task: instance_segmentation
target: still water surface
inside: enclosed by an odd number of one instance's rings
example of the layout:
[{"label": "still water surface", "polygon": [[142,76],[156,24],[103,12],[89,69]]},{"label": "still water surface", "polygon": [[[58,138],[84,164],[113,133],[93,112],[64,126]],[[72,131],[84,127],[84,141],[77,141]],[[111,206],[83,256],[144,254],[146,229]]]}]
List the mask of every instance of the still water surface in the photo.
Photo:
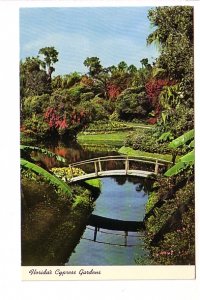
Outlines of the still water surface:
[{"label": "still water surface", "polygon": [[[142,232],[129,232],[127,239],[125,236],[125,232],[101,229],[97,232],[97,237],[95,242],[93,241],[94,237],[94,227],[87,226],[82,238],[70,258],[66,265],[133,265],[137,264],[136,259],[144,255],[144,251],[142,246],[143,242],[141,236],[142,236]],[[100,216],[119,220],[134,221],[142,221],[144,217],[145,205],[148,196],[145,190],[145,185],[142,185],[142,179],[126,177],[116,177],[114,178],[102,178],[102,192],[97,200],[93,214]]]},{"label": "still water surface", "polygon": [[[142,236],[144,234],[140,232],[129,232],[125,238],[125,232],[121,231],[108,230],[100,228],[97,234],[96,241],[94,241],[94,227],[88,225],[73,252],[65,264],[70,265],[137,265],[137,259],[144,255]],[[148,192],[151,182],[146,179],[121,176],[105,178],[101,178],[102,187],[100,196],[96,199],[93,214],[113,219],[131,221],[143,221],[145,210],[145,205],[148,196]],[[111,155],[118,155],[117,151],[113,147],[109,149],[99,144],[96,148],[86,148],[76,143],[77,144],[61,145],[63,144],[44,146],[53,152],[66,158],[69,163],[102,156]],[[38,155],[39,160],[41,160],[50,168],[59,165],[53,158],[42,157],[39,153]]]}]

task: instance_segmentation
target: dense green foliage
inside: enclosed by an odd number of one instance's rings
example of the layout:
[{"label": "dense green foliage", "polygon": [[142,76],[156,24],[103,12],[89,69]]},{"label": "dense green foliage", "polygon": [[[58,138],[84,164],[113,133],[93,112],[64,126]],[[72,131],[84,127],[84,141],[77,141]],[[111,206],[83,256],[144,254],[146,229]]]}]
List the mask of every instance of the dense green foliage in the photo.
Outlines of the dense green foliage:
[{"label": "dense green foliage", "polygon": [[161,120],[162,130],[165,131],[171,130],[176,137],[181,134],[186,130],[192,129],[193,125],[193,117],[194,113],[193,109],[194,99],[194,78],[193,53],[194,49],[193,44],[193,7],[182,7],[176,6],[174,7],[159,7],[149,11],[149,18],[152,24],[156,29],[148,38],[148,43],[157,42],[159,45],[161,53],[156,63],[156,67],[164,69],[166,74],[170,80],[172,80],[176,83],[173,87],[165,89],[161,94],[160,100],[163,107],[164,118]]},{"label": "dense green foliage", "polygon": [[147,219],[146,224],[148,235],[146,235],[146,241],[150,254],[148,259],[148,263],[161,265],[194,264],[195,260],[194,241],[195,243],[194,218],[194,185],[193,178],[191,175],[187,181],[183,174],[177,178],[175,183],[169,179],[162,179],[155,185],[154,192],[152,192],[148,201],[147,210]]},{"label": "dense green foliage", "polygon": [[193,11],[192,7],[175,7],[160,7],[150,10],[148,17],[154,30],[147,39],[148,44],[157,43],[161,54],[151,66],[146,58],[140,58],[141,68],[137,68],[133,65],[128,66],[125,61],[121,61],[115,66],[104,67],[98,57],[87,57],[83,63],[88,69],[88,74],[80,74],[76,72],[52,78],[52,74],[55,69],[54,65],[58,60],[58,51],[53,47],[45,47],[39,50],[37,57],[27,58],[20,64],[21,118],[22,116],[21,129],[24,134],[32,137],[44,139],[51,136],[76,136],[77,132],[86,128],[92,123],[104,120],[129,121],[147,121],[152,124],[157,123],[156,133],[160,135],[167,132],[169,137],[177,137],[185,131],[193,128],[193,105],[194,101],[193,92]]},{"label": "dense green foliage", "polygon": [[[161,113],[153,135],[157,142],[163,144],[169,143],[167,147],[172,153],[172,160],[174,164],[165,174],[168,178],[161,178],[155,186],[154,190],[151,194],[147,204],[146,224],[148,235],[146,236],[147,246],[150,252],[148,259],[148,263],[153,264],[168,264],[172,265],[183,264],[195,264],[195,227],[194,223],[195,219],[194,210],[194,170],[193,166],[194,162],[194,132],[193,128],[194,114],[193,102],[194,104],[193,85],[194,78],[193,69],[193,11],[192,7],[178,7],[159,7],[149,11],[149,18],[151,22],[156,28],[154,32],[148,37],[148,43],[157,42],[160,48],[160,55],[156,62],[156,66],[164,71],[173,84],[163,87],[158,96]],[[180,158],[175,164],[176,153],[183,153]],[[132,143],[136,142],[133,137]]]},{"label": "dense green foliage", "polygon": [[21,145],[21,162],[20,162],[22,170],[27,170],[28,172],[32,172],[38,175],[51,184],[60,192],[63,193],[68,196],[69,200],[72,196],[71,188],[70,188],[67,183],[63,182],[64,181],[59,178],[59,176],[54,176],[54,175],[50,173],[50,171],[37,164],[37,163],[34,158],[31,154],[32,151],[38,151],[42,153],[51,157],[55,157],[58,161],[65,162],[66,160],[62,157],[55,154],[45,149],[40,148],[36,147],[30,146]]},{"label": "dense green foliage", "polygon": [[147,116],[151,109],[147,96],[144,90],[144,89],[139,90],[137,87],[137,89],[133,88],[128,88],[124,91],[123,91],[117,99],[117,111],[119,115],[119,118],[123,120],[131,120],[134,118],[145,119],[146,115]]},{"label": "dense green foliage", "polygon": [[[165,173],[166,177],[159,178],[146,206],[147,212],[145,220],[147,231],[146,244],[150,251],[149,264],[194,264],[194,129],[194,94],[193,31],[193,8],[188,6],[164,6],[150,9],[148,16],[154,31],[147,37],[147,44],[156,43],[160,52],[159,56],[151,65],[146,58],[140,58],[141,67],[137,68],[122,61],[115,66],[104,67],[97,56],[87,57],[83,63],[89,69],[87,74],[72,73],[53,77],[54,65],[58,60],[58,53],[54,47],[46,47],[39,50],[39,56],[25,59],[20,65],[21,131],[24,137],[39,139],[64,138],[75,138],[78,134],[78,139],[83,142],[112,141],[130,147],[121,149],[125,154],[136,153],[158,153],[172,158],[173,166]],[[66,177],[70,173],[68,169],[59,170],[55,171],[62,177]],[[154,125],[149,128],[135,127],[133,122],[137,124],[144,124]],[[75,206],[80,204],[81,199],[79,194],[75,202]],[[27,166],[31,169],[35,169],[30,162]],[[36,166],[36,172],[41,173],[40,169]],[[177,161],[177,154],[180,155]]]},{"label": "dense green foliage", "polygon": [[142,67],[138,69],[133,65],[128,66],[123,60],[117,66],[103,67],[98,57],[88,57],[83,64],[89,68],[88,74],[80,74],[76,72],[60,76],[52,77],[54,69],[53,65],[58,61],[58,52],[52,47],[46,47],[39,50],[40,56],[25,59],[20,65],[21,117],[21,131],[25,136],[40,139],[46,139],[52,137],[64,137],[75,136],[79,131],[84,130],[89,126],[95,122],[110,121],[133,121],[135,122],[148,121],[149,115],[153,108],[145,89],[145,85],[151,76],[152,70],[152,66],[148,63],[148,59],[141,59]]},{"label": "dense green foliage", "polygon": [[190,152],[189,152],[180,158],[178,162],[165,173],[165,176],[172,176],[176,174],[179,174],[182,170],[190,168],[190,169],[193,168],[194,163],[195,159],[195,155],[194,150],[191,150],[191,148],[194,148],[194,130],[189,130],[191,131],[187,132],[181,136],[174,140],[169,144],[169,147],[173,149],[177,149],[177,148],[182,146],[183,147],[190,150]]},{"label": "dense green foliage", "polygon": [[39,166],[36,165],[24,159],[21,159],[21,167],[34,172],[42,176],[48,181],[52,184],[59,188],[60,188],[61,191],[65,193],[69,196],[72,196],[70,189],[64,182],[51,174]]},{"label": "dense green foliage", "polygon": [[39,176],[35,175],[34,179],[27,178],[27,172],[22,174],[22,189],[23,193],[22,198],[22,224],[21,228],[22,250],[22,265],[32,266],[35,265],[47,266],[64,265],[69,258],[74,248],[79,241],[83,233],[89,216],[93,208],[93,198],[90,191],[77,185],[75,189],[72,186],[73,194],[73,202],[69,200],[69,196],[58,194],[53,187],[47,183]]}]

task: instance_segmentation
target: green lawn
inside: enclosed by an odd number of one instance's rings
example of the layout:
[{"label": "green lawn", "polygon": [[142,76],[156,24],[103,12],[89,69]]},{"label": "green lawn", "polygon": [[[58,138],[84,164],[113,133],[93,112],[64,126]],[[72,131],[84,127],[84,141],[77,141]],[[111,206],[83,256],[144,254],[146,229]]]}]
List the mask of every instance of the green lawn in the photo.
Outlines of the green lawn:
[{"label": "green lawn", "polygon": [[77,135],[78,142],[92,142],[90,141],[97,142],[99,141],[104,142],[123,142],[127,136],[127,135],[131,133],[131,131],[126,131],[124,132],[109,133],[101,134],[85,134],[81,133]]},{"label": "green lawn", "polygon": [[125,138],[133,131],[124,131],[120,132],[113,133],[97,134],[84,134],[82,133],[78,134],[78,142],[88,144],[96,144],[94,145],[101,144],[99,145],[106,144],[112,144],[119,147],[122,146],[118,151],[121,154],[132,156],[140,156],[156,158],[170,161],[171,163],[172,158],[171,154],[167,154],[151,153],[143,151],[137,150],[132,149],[131,147],[127,147],[123,146],[123,145]]},{"label": "green lawn", "polygon": [[91,186],[94,187],[101,189],[102,184],[100,179],[91,179],[84,181]]},{"label": "green lawn", "polygon": [[120,131],[127,131],[135,129],[149,129],[153,128],[153,126],[148,124],[143,123],[129,122],[111,121],[97,122],[97,121],[93,123],[90,123],[86,129],[85,128],[84,133],[92,134],[99,133],[108,133]]},{"label": "green lawn", "polygon": [[171,154],[166,154],[152,153],[131,149],[133,148],[123,146],[123,147],[120,148],[118,152],[121,154],[127,155],[130,156],[141,156],[161,159],[170,161],[171,163],[172,158]]}]

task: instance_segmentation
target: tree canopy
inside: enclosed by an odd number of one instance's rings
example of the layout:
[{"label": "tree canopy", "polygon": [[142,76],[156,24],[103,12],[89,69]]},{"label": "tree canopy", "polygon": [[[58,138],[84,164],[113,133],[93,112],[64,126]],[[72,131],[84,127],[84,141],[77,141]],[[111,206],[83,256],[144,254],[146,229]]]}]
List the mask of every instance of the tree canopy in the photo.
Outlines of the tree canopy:
[{"label": "tree canopy", "polygon": [[47,71],[49,78],[51,78],[52,72],[56,71],[54,70],[56,69],[52,66],[58,61],[58,54],[59,54],[57,50],[53,47],[44,47],[39,50],[39,54],[43,55],[44,57],[44,65]]}]

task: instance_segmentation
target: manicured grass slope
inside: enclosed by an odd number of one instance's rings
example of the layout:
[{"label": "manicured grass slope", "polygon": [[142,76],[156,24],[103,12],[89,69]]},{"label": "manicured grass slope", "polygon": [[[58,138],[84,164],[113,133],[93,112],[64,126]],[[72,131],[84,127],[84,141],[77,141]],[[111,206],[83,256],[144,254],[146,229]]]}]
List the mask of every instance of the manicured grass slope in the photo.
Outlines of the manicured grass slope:
[{"label": "manicured grass slope", "polygon": [[172,156],[170,154],[166,154],[152,153],[131,149],[133,148],[123,146],[123,147],[120,148],[118,152],[121,154],[127,155],[130,156],[140,156],[156,158],[161,159],[167,160],[171,162]]}]

